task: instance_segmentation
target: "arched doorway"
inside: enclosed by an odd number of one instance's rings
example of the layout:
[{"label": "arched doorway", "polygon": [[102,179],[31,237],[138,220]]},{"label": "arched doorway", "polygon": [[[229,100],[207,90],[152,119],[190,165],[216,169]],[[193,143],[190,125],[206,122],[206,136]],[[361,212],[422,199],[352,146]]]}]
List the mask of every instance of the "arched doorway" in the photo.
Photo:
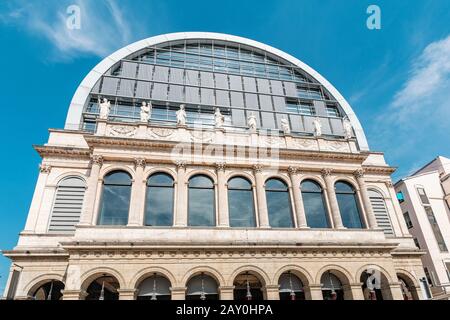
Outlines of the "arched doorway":
[{"label": "arched doorway", "polygon": [[389,283],[386,277],[383,273],[378,270],[365,270],[361,275],[360,280],[362,284],[363,295],[365,300],[392,300],[392,295],[390,289]]},{"label": "arched doorway", "polygon": [[334,271],[329,270],[324,273],[321,278],[321,284],[322,290],[323,300],[344,300],[344,291],[343,284],[339,276],[336,275]]},{"label": "arched doorway", "polygon": [[103,274],[91,282],[87,288],[86,292],[87,292],[86,300],[119,300],[119,294],[118,290],[120,286],[118,281],[115,277],[105,274]]},{"label": "arched doorway", "polygon": [[304,285],[300,278],[298,277],[290,271],[289,271],[282,274],[279,279],[278,284],[279,284],[279,288],[280,300],[305,300]]},{"label": "arched doorway", "polygon": [[401,286],[402,293],[404,300],[419,300],[419,295],[413,281],[407,276],[402,274],[397,274],[397,276],[400,282]]},{"label": "arched doorway", "polygon": [[169,280],[163,276],[159,275],[155,273],[155,274],[144,279],[139,285],[137,289],[137,300],[171,300],[171,289],[170,291],[171,284]]},{"label": "arched doorway", "polygon": [[187,283],[186,300],[219,300],[219,295],[218,284],[216,280],[212,277],[202,272],[201,274],[192,277]]},{"label": "arched doorway", "polygon": [[34,300],[62,300],[63,295],[62,292],[65,286],[63,282],[56,280],[50,280],[41,285],[35,290],[31,293],[31,298]]},{"label": "arched doorway", "polygon": [[262,283],[258,275],[252,272],[248,271],[240,273],[235,279],[233,283],[234,287],[234,300],[248,300],[246,301],[255,300],[264,300],[263,287]]}]

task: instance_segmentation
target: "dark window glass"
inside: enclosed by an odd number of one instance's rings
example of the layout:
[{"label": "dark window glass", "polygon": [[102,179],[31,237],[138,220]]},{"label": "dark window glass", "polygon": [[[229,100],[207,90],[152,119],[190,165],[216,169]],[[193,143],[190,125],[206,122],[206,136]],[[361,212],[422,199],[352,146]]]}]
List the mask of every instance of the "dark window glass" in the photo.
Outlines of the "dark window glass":
[{"label": "dark window glass", "polygon": [[210,178],[203,175],[198,175],[193,177],[189,181],[189,198],[188,203],[189,226],[215,226],[215,204],[214,185]]},{"label": "dark window glass", "polygon": [[306,180],[301,183],[301,191],[303,200],[304,208],[308,226],[312,228],[328,228],[329,224],[327,216],[327,212],[325,206],[322,189],[319,184],[311,180]]},{"label": "dark window glass", "polygon": [[417,190],[419,194],[419,196],[421,200],[422,204],[430,204],[429,200],[424,189],[424,188],[419,187],[418,189],[417,187]]},{"label": "dark window glass", "polygon": [[150,177],[147,182],[146,204],[145,219],[145,225],[152,226],[171,226],[173,223],[173,207],[174,197],[173,180],[170,175],[163,173],[157,173]]},{"label": "dark window glass", "polygon": [[363,224],[361,218],[360,211],[358,206],[356,197],[356,193],[352,186],[345,182],[336,182],[335,187],[336,195],[344,227],[351,228],[363,228]]},{"label": "dark window glass", "polygon": [[441,252],[447,252],[448,250],[441,232],[440,228],[438,224],[431,206],[426,206],[425,209],[426,214],[434,234],[436,240],[438,244],[439,248]]},{"label": "dark window glass", "polygon": [[271,179],[266,182],[266,190],[267,206],[269,219],[269,223],[271,227],[285,228],[290,228],[294,226],[293,222],[291,209],[290,198],[287,185],[282,181],[278,179]]},{"label": "dark window glass", "polygon": [[256,227],[254,210],[253,193],[252,187],[250,182],[244,178],[236,177],[229,180],[228,185],[228,203],[229,209],[230,227]]},{"label": "dark window glass", "polygon": [[104,180],[102,197],[100,209],[99,225],[126,225],[128,222],[128,216],[130,203],[131,187],[131,178],[128,173],[121,171],[115,171],[107,175]]},{"label": "dark window glass", "polygon": [[411,219],[408,212],[405,212],[403,215],[405,220],[406,226],[407,224],[408,229],[412,228],[413,226]]}]

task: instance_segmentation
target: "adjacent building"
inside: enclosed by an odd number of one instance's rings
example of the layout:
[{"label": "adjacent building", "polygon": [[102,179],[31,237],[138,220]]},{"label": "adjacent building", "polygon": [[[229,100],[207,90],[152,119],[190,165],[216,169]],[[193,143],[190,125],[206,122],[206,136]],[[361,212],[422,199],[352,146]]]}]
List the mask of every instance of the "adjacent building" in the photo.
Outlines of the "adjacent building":
[{"label": "adjacent building", "polygon": [[426,255],[422,257],[425,273],[432,292],[435,297],[443,296],[450,293],[450,255],[449,251],[450,241],[450,159],[440,156],[435,159],[413,174],[401,180],[395,184],[395,188],[398,194],[403,214],[408,228],[413,237],[418,248],[426,251]]},{"label": "adjacent building", "polygon": [[69,106],[64,129],[51,129],[48,142],[34,146],[42,161],[26,224],[14,249],[2,252],[12,261],[5,297],[9,299],[224,299],[422,299],[424,271],[421,261],[422,251],[416,247],[404,220],[391,179],[395,169],[386,164],[382,153],[370,150],[358,118],[344,97],[321,75],[298,59],[268,45],[236,36],[212,33],[174,33],[145,39],[121,49],[103,60],[81,82]]}]

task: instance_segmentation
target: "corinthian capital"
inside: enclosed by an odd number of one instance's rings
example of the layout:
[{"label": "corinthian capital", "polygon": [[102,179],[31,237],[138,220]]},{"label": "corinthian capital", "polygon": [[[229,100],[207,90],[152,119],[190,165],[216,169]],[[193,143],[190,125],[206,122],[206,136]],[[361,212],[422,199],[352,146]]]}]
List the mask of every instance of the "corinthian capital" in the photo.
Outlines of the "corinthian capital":
[{"label": "corinthian capital", "polygon": [[256,173],[262,172],[263,166],[260,164],[256,164],[252,166],[253,171]]},{"label": "corinthian capital", "polygon": [[175,166],[176,165],[178,169],[182,169],[186,168],[186,161],[182,160],[178,160],[175,162]]},{"label": "corinthian capital", "polygon": [[136,167],[140,167],[145,168],[146,164],[146,160],[143,158],[135,158],[134,161]]},{"label": "corinthian capital", "polygon": [[298,168],[293,166],[289,166],[288,168],[288,172],[290,175],[294,175],[298,173],[299,173],[299,169]]},{"label": "corinthian capital", "polygon": [[354,172],[354,176],[357,178],[363,178],[364,176],[364,169],[361,168],[359,169]]},{"label": "corinthian capital", "polygon": [[91,158],[92,163],[97,165],[102,166],[103,162],[103,156],[99,155],[92,155]]},{"label": "corinthian capital", "polygon": [[41,173],[48,173],[46,174],[50,173],[51,169],[51,166],[46,164],[40,164],[39,169]]},{"label": "corinthian capital", "polygon": [[218,162],[214,165],[216,166],[216,170],[219,171],[224,171],[226,167],[226,163],[224,162]]},{"label": "corinthian capital", "polygon": [[321,173],[323,177],[327,177],[331,176],[332,172],[332,169],[328,168],[325,168],[321,170]]}]

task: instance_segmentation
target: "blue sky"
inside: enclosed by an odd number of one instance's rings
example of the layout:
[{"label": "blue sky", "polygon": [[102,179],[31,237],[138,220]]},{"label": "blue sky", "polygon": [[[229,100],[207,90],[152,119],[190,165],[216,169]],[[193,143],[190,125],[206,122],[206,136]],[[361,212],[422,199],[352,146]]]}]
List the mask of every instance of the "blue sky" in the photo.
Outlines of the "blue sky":
[{"label": "blue sky", "polygon": [[[0,249],[11,249],[16,245],[18,234],[24,225],[38,173],[39,158],[31,145],[45,143],[48,137],[48,128],[62,128],[70,100],[80,81],[102,58],[123,46],[137,40],[158,34],[183,31],[206,31],[227,33],[246,37],[272,45],[297,57],[325,76],[349,101],[362,123],[372,150],[383,151],[389,164],[398,167],[395,179],[410,173],[438,155],[450,157],[450,2],[446,0],[387,1],[375,0],[325,0],[259,1],[239,0],[216,1],[88,0],[10,0],[0,2],[0,71],[0,104],[5,116],[0,131],[3,138],[2,179],[0,186]],[[81,30],[70,30],[65,27],[66,9],[72,3],[81,7]],[[367,6],[377,4],[381,10],[381,30],[369,30],[366,26]],[[0,256],[0,292],[4,289],[10,261]]]}]

